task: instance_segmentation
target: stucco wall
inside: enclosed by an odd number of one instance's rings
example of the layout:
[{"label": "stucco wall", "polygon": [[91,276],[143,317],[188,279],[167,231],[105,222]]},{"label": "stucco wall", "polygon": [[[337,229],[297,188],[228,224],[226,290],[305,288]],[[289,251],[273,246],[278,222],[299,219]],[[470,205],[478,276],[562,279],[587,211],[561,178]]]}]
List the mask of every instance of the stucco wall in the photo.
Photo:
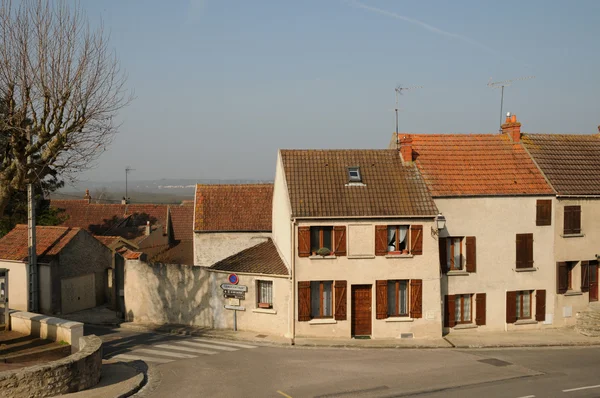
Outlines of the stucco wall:
[{"label": "stucco wall", "polygon": [[272,233],[248,232],[228,232],[206,233],[200,233],[196,232],[194,235],[194,251],[195,259],[194,264],[200,266],[210,266],[221,260],[226,258],[243,250],[254,246],[265,241]]},{"label": "stucco wall", "polygon": [[[347,256],[330,259],[317,257],[298,257],[297,248],[293,248],[293,253],[296,257],[296,281],[326,281],[347,280],[346,306],[347,310],[347,321],[326,320],[323,324],[322,320],[298,321],[298,294],[296,288],[295,307],[296,336],[351,337],[351,295],[352,285],[371,285],[372,307],[372,338],[398,338],[403,333],[413,333],[415,338],[441,337],[440,277],[438,261],[438,240],[431,232],[434,225],[431,219],[405,219],[379,220],[360,221],[348,220],[300,222],[298,226],[333,225],[347,225]],[[422,279],[422,318],[393,323],[393,319],[376,319],[376,280],[411,280]],[[393,257],[375,256],[375,225],[409,225],[418,224],[423,225],[423,254],[410,257]]]},{"label": "stucco wall", "polygon": [[[203,267],[172,264],[144,263],[139,261],[127,260],[125,266],[125,303],[127,319],[137,322],[160,324],[178,324],[227,329],[233,329],[233,311],[223,308],[226,303],[220,284],[227,283],[227,273],[210,271]],[[277,278],[265,276],[238,274],[240,280],[239,284],[248,286],[245,300],[241,300],[240,305],[245,306],[245,311],[237,311],[237,324],[239,330],[249,330],[271,334],[284,335],[287,331],[288,308],[290,293],[290,282],[288,278]],[[256,283],[259,279],[273,281],[273,311],[256,309]]]},{"label": "stucco wall", "polygon": [[[477,272],[464,275],[443,276],[442,281],[442,294],[463,294],[486,293],[486,325],[478,328],[480,330],[518,330],[543,327],[542,323],[530,325],[506,325],[506,291],[546,289],[546,319],[548,324],[555,313],[553,306],[556,289],[555,281],[556,273],[553,251],[554,239],[554,226],[536,226],[536,199],[548,199],[548,197],[494,197],[490,198],[467,198],[435,199],[436,205],[447,221],[441,236],[476,236]],[[533,254],[535,272],[516,272],[516,234],[533,233]],[[535,316],[535,301],[532,307]],[[557,325],[555,319],[552,325],[545,326]]]},{"label": "stucco wall", "polygon": [[48,314],[52,312],[52,298],[51,267],[47,265],[42,265],[40,264],[38,268],[39,274],[39,284],[40,288],[39,301],[39,308],[41,313]]},{"label": "stucco wall", "polygon": [[280,152],[278,152],[274,185],[272,220],[273,240],[279,249],[285,263],[290,269],[291,265],[291,257],[293,254],[291,246],[291,232],[292,230],[290,221],[291,215],[291,208],[286,180]]},{"label": "stucco wall", "polygon": [[5,268],[9,270],[9,308],[17,310],[26,311],[28,310],[27,283],[27,267],[25,263],[21,262],[0,261],[0,268]]}]

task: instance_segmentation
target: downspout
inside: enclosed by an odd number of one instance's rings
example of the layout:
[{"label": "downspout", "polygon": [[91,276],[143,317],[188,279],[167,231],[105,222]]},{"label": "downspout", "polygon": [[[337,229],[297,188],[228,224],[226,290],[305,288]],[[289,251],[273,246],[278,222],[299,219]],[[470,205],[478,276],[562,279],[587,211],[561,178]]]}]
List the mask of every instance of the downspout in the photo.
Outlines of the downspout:
[{"label": "downspout", "polygon": [[291,285],[291,293],[289,310],[290,317],[289,321],[290,327],[290,344],[295,346],[295,332],[296,294],[296,287],[295,264],[295,241],[296,243],[295,233],[297,221],[294,217],[290,225],[291,227],[291,262],[290,266],[291,268],[290,273]]}]

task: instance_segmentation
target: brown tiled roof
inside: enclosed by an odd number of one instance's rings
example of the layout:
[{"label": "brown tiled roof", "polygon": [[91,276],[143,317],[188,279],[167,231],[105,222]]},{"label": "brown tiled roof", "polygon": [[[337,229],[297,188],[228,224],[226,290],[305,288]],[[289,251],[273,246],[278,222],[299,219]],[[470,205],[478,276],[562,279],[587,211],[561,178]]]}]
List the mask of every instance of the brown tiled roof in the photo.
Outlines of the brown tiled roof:
[{"label": "brown tiled roof", "polygon": [[234,272],[239,272],[263,274],[282,275],[288,275],[288,270],[281,258],[272,240],[268,239],[267,241],[242,251],[215,264],[210,267],[212,269]]},{"label": "brown tiled roof", "polygon": [[195,208],[194,231],[272,231],[272,206],[273,184],[207,185],[198,184],[196,190]]},{"label": "brown tiled roof", "polygon": [[194,264],[193,255],[193,240],[183,240],[178,243],[164,251],[153,256],[150,259],[151,262],[157,262],[169,264],[179,264],[192,265]]},{"label": "brown tiled roof", "polygon": [[140,259],[144,253],[135,251],[132,251],[128,249],[122,253],[122,256],[126,259],[132,260],[136,259]]},{"label": "brown tiled roof", "polygon": [[193,240],[194,220],[194,207],[192,203],[179,206],[174,206],[170,207],[172,227],[174,239],[178,241]]},{"label": "brown tiled roof", "polygon": [[434,197],[471,196],[552,194],[553,190],[547,183],[543,176],[521,144],[512,142],[509,136],[505,134],[411,134],[413,150],[413,157]]},{"label": "brown tiled roof", "polygon": [[137,245],[133,242],[126,239],[120,236],[104,236],[94,235],[94,237],[106,246],[112,249],[116,247],[120,246],[120,244],[128,245],[133,247],[137,247]]},{"label": "brown tiled roof", "polygon": [[[396,150],[280,150],[287,183],[293,216],[298,217],[339,217],[392,216],[431,216],[437,214],[437,209],[420,174],[414,165],[403,165],[399,155]],[[364,186],[349,186],[347,167],[359,166]]]},{"label": "brown tiled roof", "polygon": [[[36,226],[36,249],[38,260],[43,261],[47,261],[59,254],[66,246],[81,230],[80,228],[59,227],[47,226]],[[27,261],[28,257],[28,229],[27,225],[18,225],[0,240],[0,259],[6,260],[23,261]]]},{"label": "brown tiled roof", "polygon": [[558,194],[569,195],[600,195],[600,135],[548,134],[522,134],[522,141],[529,152],[550,183]]}]

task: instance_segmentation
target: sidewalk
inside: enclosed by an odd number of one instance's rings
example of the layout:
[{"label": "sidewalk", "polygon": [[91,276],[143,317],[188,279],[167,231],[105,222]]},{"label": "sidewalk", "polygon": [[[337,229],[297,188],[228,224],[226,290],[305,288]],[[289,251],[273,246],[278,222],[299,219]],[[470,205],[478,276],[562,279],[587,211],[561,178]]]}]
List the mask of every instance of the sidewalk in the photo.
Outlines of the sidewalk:
[{"label": "sidewalk", "polygon": [[504,332],[456,333],[447,335],[446,338],[455,348],[483,348],[536,347],[569,346],[583,346],[600,345],[600,337],[589,337],[578,333],[573,327],[565,328]]},{"label": "sidewalk", "polygon": [[107,361],[103,361],[102,372],[100,382],[95,386],[90,389],[74,393],[62,395],[71,398],[93,398],[116,397],[126,397],[132,395],[140,389],[144,380],[144,375],[142,371],[131,365],[119,362]]}]

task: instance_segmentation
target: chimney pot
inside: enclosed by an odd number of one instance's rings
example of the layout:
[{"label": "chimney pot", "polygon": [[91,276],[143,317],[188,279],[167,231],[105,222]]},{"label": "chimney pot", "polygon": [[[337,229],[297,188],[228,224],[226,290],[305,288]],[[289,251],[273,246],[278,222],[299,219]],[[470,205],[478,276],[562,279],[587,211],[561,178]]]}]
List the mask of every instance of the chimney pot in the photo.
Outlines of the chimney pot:
[{"label": "chimney pot", "polygon": [[92,199],[89,192],[89,189],[86,189],[84,199],[85,201],[86,199],[88,204],[91,203],[91,199]]}]

